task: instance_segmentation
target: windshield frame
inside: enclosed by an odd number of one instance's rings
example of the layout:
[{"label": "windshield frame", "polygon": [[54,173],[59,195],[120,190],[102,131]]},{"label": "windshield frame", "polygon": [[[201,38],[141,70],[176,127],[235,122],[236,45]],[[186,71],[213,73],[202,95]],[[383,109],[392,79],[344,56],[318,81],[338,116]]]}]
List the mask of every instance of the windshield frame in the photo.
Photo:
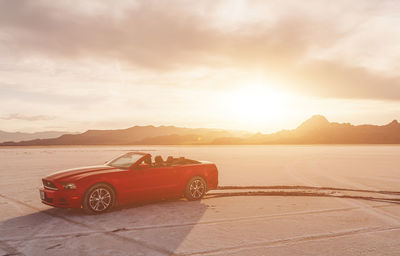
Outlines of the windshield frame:
[{"label": "windshield frame", "polygon": [[[138,162],[144,157],[149,154],[147,154],[138,152],[130,152],[120,155],[105,163],[105,165],[116,168],[123,169],[130,169],[132,165],[136,164]],[[135,162],[132,162],[129,167],[118,165],[114,165],[114,163],[118,161],[120,159],[124,157],[131,156],[133,155],[137,155],[138,157]]]}]

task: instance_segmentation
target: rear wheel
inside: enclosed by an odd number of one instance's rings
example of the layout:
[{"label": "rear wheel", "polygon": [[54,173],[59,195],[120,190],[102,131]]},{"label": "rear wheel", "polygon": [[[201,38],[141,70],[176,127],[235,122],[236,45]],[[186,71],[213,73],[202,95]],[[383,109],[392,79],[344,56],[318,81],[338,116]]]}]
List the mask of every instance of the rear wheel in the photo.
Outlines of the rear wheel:
[{"label": "rear wheel", "polygon": [[91,187],[86,193],[82,205],[85,212],[91,214],[97,214],[105,212],[109,210],[114,206],[115,198],[115,193],[113,189],[109,185],[103,184],[96,184]]},{"label": "rear wheel", "polygon": [[205,181],[202,177],[198,176],[194,176],[196,177],[191,178],[187,184],[185,190],[185,194],[184,194],[187,199],[191,201],[194,200],[198,200],[202,198],[206,192],[207,190],[207,185]]}]

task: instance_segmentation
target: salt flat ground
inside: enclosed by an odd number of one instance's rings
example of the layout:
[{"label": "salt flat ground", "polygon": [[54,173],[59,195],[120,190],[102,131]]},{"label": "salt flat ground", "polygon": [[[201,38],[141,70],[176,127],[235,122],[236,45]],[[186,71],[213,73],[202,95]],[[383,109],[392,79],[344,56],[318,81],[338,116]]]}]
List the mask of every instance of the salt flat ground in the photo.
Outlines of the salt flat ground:
[{"label": "salt flat ground", "polygon": [[[123,147],[56,147],[0,148],[0,255],[400,255],[400,172],[399,168],[400,146],[239,146],[193,147],[127,146]],[[200,201],[188,202],[183,199],[125,206],[108,213],[96,216],[83,215],[82,211],[55,209],[40,203],[38,189],[41,184],[41,178],[57,170],[87,165],[100,164],[117,155],[132,150],[148,151],[154,155],[172,155],[216,162],[220,170],[220,186],[268,186],[264,188],[233,189],[210,191],[208,196]]]}]

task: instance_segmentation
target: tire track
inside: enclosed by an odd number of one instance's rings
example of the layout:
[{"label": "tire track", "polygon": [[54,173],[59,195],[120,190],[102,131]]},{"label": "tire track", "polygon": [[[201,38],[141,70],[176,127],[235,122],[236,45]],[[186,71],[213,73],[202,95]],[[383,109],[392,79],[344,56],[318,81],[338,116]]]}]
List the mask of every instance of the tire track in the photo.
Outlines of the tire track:
[{"label": "tire track", "polygon": [[216,189],[218,190],[222,190],[241,189],[300,189],[305,190],[309,189],[314,190],[330,190],[341,191],[356,192],[375,193],[380,194],[399,195],[400,197],[400,192],[394,191],[371,190],[359,189],[338,188],[334,187],[330,187],[308,186],[296,186],[277,185],[275,186],[220,186]]},{"label": "tire track", "polygon": [[[351,205],[360,206],[364,206],[365,212],[369,213],[369,214],[379,218],[388,222],[392,224],[396,225],[400,224],[400,217],[391,214],[386,212],[379,209],[372,208],[371,205],[368,205],[364,203],[355,200],[349,201],[347,199],[346,203]],[[374,190],[377,188],[375,188],[361,184],[358,183],[353,181],[350,181],[344,178],[333,177],[330,175],[325,174],[327,173],[321,172],[324,174],[318,173],[320,177],[340,183],[349,185],[353,186],[357,188],[357,190]],[[315,170],[311,172],[315,173]]]},{"label": "tire track", "polygon": [[[14,242],[30,240],[56,238],[87,236],[95,234],[102,234],[113,237],[119,240],[130,242],[142,247],[156,251],[160,253],[168,255],[172,253],[166,249],[154,244],[126,237],[118,234],[130,231],[157,229],[176,228],[188,226],[203,225],[210,225],[222,223],[252,221],[256,219],[263,219],[282,218],[290,216],[295,216],[319,214],[330,212],[340,212],[356,210],[356,209],[365,210],[365,204],[359,204],[356,208],[354,202],[352,202],[353,207],[348,207],[310,211],[296,212],[281,214],[263,215],[215,220],[198,222],[191,222],[179,224],[173,224],[153,225],[109,230],[102,228],[95,227],[73,220],[61,215],[51,212],[44,212],[40,209],[24,202],[1,194],[0,197],[42,213],[58,218],[75,225],[87,228],[89,232],[80,232],[55,235],[33,236],[36,234],[30,234],[30,236],[25,238],[2,240],[3,243],[10,242]],[[205,199],[218,197],[235,196],[269,196],[273,195],[280,196],[322,196],[339,198],[343,198],[376,200],[386,200],[385,202],[391,202],[387,200],[392,200],[399,204],[400,198],[385,198],[359,197],[344,195],[335,195],[320,193],[319,191],[344,191],[391,194],[397,194],[397,192],[389,191],[362,190],[338,188],[307,186],[247,186],[243,187],[239,186],[225,186],[218,189],[222,191],[227,190],[260,189],[283,189],[292,190],[292,192],[272,191],[254,191],[227,193],[223,192],[219,193],[210,193]],[[385,207],[391,205],[380,205],[369,208]],[[315,190],[318,192],[305,192],[304,189]]]},{"label": "tire track", "polygon": [[14,247],[10,246],[7,242],[0,240],[0,248],[6,252],[7,253],[2,256],[20,256],[24,255],[24,254],[20,252]]},{"label": "tire track", "polygon": [[[69,233],[57,235],[41,235],[33,237],[31,235],[28,237],[3,240],[8,242],[10,241],[31,240],[53,238],[59,237],[80,236],[86,236],[94,234],[114,233],[132,231],[158,229],[173,228],[189,226],[217,224],[221,223],[240,222],[251,221],[259,219],[274,219],[295,216],[303,216],[308,215],[328,213],[335,212],[343,212],[357,210],[362,209],[362,207],[344,207],[342,208],[338,208],[318,210],[306,211],[288,212],[290,213],[276,214],[260,215],[244,217],[232,218],[219,219],[207,221],[193,222],[168,224],[154,225],[148,225],[136,227],[131,227],[119,229],[115,229],[103,230],[105,229],[96,230],[90,229],[90,232],[79,232]],[[381,205],[379,206],[374,206],[378,208],[392,206],[390,205]],[[252,192],[246,192],[253,196]],[[234,196],[242,196],[240,193]],[[58,215],[52,214],[58,217],[63,217]],[[73,222],[76,224],[81,222]],[[89,229],[90,226],[85,225]],[[226,196],[224,193],[222,196]],[[217,194],[218,196],[221,194]],[[228,196],[232,196],[231,194]]]},{"label": "tire track", "polygon": [[[351,200],[356,198],[337,198],[348,205],[356,206],[357,207],[362,206],[364,212],[368,214],[376,217],[389,223],[393,225],[398,225],[400,222],[400,218],[393,215],[372,207],[371,206],[361,202],[353,200]],[[322,172],[317,173],[314,171],[319,169],[316,161],[312,161],[312,168],[309,168],[311,173],[318,177],[322,177],[328,179],[344,184],[352,185],[358,189],[356,190],[373,190],[374,188],[369,187],[359,184],[353,182],[345,181],[341,181],[341,179],[331,177]],[[318,184],[304,177],[300,177],[297,173],[294,173],[289,167],[285,168],[285,172],[289,175],[295,178],[303,181],[307,186],[311,186],[318,187]]]},{"label": "tire track", "polygon": [[70,233],[57,235],[47,235],[32,237],[27,237],[12,239],[2,240],[7,242],[14,241],[43,239],[59,237],[80,236],[85,236],[94,234],[105,233],[113,233],[144,230],[159,229],[175,228],[182,227],[200,225],[211,225],[223,223],[252,221],[259,219],[275,219],[284,217],[299,216],[328,213],[335,212],[343,212],[355,210],[360,209],[356,207],[348,207],[346,208],[338,208],[321,210],[307,211],[295,212],[283,214],[279,214],[261,215],[245,217],[232,218],[220,219],[209,221],[195,222],[191,222],[179,224],[172,224],[152,225],[136,227],[117,229],[113,229],[101,231],[81,232]]},{"label": "tire track", "polygon": [[[188,253],[175,253],[161,247],[162,253],[167,255],[184,256],[191,256],[211,254],[222,254],[226,255],[226,253],[258,248],[262,248],[274,246],[279,246],[304,242],[321,240],[360,234],[365,234],[384,231],[396,230],[400,229],[400,227],[383,228],[379,227],[373,227],[333,233],[314,234],[307,236],[303,236],[284,239],[272,240],[246,244],[247,245],[234,246]],[[137,227],[129,229],[94,231],[86,233],[76,233],[57,236],[45,236],[36,238],[36,239],[57,238],[61,238],[67,236],[78,236],[95,234],[100,233],[121,239],[125,241],[132,242],[143,247],[145,244],[147,248],[153,249],[154,245],[133,239],[127,238],[123,236],[119,236],[114,233],[130,231],[150,229],[169,228],[173,228],[181,226],[204,224],[212,224],[236,221],[251,221],[255,219],[275,218],[279,218],[287,216],[306,215],[310,215],[318,213],[348,211],[362,208],[358,207],[348,207],[346,208],[341,208],[291,213],[260,216],[254,216],[245,218],[225,219],[217,221],[210,221],[198,223],[188,223],[177,225],[173,224],[167,225],[158,225]],[[12,200],[32,209],[36,209],[36,208],[18,200],[1,195],[0,196],[8,200]],[[80,225],[81,223],[77,222],[56,214],[49,214],[50,216],[61,218],[74,224]],[[10,248],[6,251],[11,255],[24,255]],[[86,228],[91,226],[83,224]],[[4,245],[6,241],[0,241]],[[380,208],[385,206],[376,206]]]},{"label": "tire track", "polygon": [[396,204],[400,204],[400,198],[384,198],[372,197],[360,196],[344,195],[319,193],[317,192],[299,191],[295,192],[291,191],[250,191],[246,192],[238,192],[216,193],[211,193],[207,195],[212,198],[224,197],[243,196],[297,196],[320,197],[342,198],[351,199],[355,199],[366,200]]},{"label": "tire track", "polygon": [[314,234],[306,236],[301,236],[283,239],[271,240],[267,240],[253,243],[249,243],[245,245],[239,245],[220,248],[209,250],[200,251],[188,253],[178,253],[172,255],[174,256],[189,256],[212,255],[221,255],[219,254],[227,255],[245,250],[261,248],[275,247],[279,246],[283,246],[313,241],[325,240],[334,238],[338,238],[356,235],[365,234],[371,234],[380,232],[389,231],[400,230],[400,225],[395,227],[385,228],[377,227],[357,229],[333,233],[326,233]]},{"label": "tire track", "polygon": [[[94,232],[91,233],[102,233],[109,236],[123,241],[132,243],[137,245],[143,249],[143,248],[152,250],[162,254],[170,255],[172,253],[171,252],[159,246],[143,242],[132,238],[128,238],[106,230],[100,228],[96,228],[92,226],[79,222],[70,219],[60,215],[53,213],[49,212],[45,212],[38,208],[28,204],[22,201],[0,194],[0,197],[5,198],[3,199],[9,200],[35,210],[53,217],[58,218],[65,220],[65,221],[78,226],[84,227]],[[0,242],[4,241],[5,240],[0,240]],[[55,236],[50,236],[53,237]]]}]

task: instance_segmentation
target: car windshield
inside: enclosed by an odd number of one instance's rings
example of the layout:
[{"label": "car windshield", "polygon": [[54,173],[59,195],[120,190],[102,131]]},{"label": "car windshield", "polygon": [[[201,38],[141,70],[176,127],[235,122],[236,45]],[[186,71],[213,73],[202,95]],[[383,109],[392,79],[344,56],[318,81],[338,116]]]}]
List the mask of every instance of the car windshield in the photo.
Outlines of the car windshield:
[{"label": "car windshield", "polygon": [[107,163],[107,165],[118,168],[128,168],[133,164],[143,157],[143,155],[142,154],[128,153],[114,159]]}]

